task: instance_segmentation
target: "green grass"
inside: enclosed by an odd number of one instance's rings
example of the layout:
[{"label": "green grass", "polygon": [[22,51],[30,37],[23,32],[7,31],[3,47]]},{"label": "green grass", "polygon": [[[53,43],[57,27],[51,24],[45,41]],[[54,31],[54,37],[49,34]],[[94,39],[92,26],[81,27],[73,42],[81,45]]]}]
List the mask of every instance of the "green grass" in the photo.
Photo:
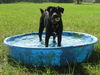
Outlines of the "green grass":
[{"label": "green grass", "polygon": [[91,56],[87,61],[80,64],[69,65],[66,67],[46,67],[42,68],[30,67],[28,68],[19,64],[16,62],[8,58],[8,51],[7,47],[4,46],[3,43],[4,38],[15,35],[20,34],[33,32],[37,32],[39,27],[39,19],[41,14],[39,9],[41,8],[45,9],[48,6],[59,6],[64,7],[65,10],[63,16],[64,31],[84,32],[91,34],[95,36],[100,40],[100,4],[85,4],[79,5],[75,4],[57,3],[20,3],[12,3],[10,4],[0,4],[0,75],[100,75],[100,42],[97,42],[99,43],[95,45],[94,50]]}]

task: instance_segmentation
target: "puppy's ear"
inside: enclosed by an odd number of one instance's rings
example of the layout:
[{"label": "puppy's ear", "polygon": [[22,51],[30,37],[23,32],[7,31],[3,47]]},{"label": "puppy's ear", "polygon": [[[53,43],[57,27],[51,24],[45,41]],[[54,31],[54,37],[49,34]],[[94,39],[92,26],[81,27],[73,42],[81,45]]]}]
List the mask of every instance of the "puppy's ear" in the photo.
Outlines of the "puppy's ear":
[{"label": "puppy's ear", "polygon": [[40,8],[41,14],[43,14],[44,10]]},{"label": "puppy's ear", "polygon": [[64,12],[64,8],[58,6],[58,10],[62,13]]},{"label": "puppy's ear", "polygon": [[50,6],[46,9],[49,13],[52,9],[52,6]]}]

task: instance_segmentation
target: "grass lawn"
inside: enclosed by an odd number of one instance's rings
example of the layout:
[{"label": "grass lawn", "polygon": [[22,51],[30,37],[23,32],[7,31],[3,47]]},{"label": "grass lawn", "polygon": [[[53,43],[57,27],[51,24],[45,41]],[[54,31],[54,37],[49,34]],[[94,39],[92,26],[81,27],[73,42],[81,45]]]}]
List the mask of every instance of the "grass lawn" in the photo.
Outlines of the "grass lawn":
[{"label": "grass lawn", "polygon": [[39,27],[39,18],[41,14],[39,9],[41,8],[45,9],[48,6],[59,6],[64,7],[65,10],[63,16],[64,31],[84,32],[91,34],[95,36],[100,40],[100,4],[85,4],[79,5],[75,4],[57,3],[20,3],[12,3],[10,4],[0,4],[0,75],[100,75],[100,42],[97,42],[99,43],[95,45],[94,50],[91,56],[87,61],[80,64],[69,65],[65,67],[50,67],[40,68],[32,67],[28,68],[19,64],[18,63],[14,61],[9,59],[7,55],[8,55],[8,51],[7,47],[4,46],[3,43],[4,38],[15,35],[20,34],[33,32],[37,32]]}]

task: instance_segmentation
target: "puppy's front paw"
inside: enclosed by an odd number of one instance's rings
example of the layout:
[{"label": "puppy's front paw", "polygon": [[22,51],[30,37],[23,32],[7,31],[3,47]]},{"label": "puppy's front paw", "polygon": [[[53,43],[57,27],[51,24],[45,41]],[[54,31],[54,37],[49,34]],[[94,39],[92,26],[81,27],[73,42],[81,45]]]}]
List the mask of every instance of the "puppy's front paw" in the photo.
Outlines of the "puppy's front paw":
[{"label": "puppy's front paw", "polygon": [[58,44],[58,47],[62,46],[60,45],[62,44]]}]

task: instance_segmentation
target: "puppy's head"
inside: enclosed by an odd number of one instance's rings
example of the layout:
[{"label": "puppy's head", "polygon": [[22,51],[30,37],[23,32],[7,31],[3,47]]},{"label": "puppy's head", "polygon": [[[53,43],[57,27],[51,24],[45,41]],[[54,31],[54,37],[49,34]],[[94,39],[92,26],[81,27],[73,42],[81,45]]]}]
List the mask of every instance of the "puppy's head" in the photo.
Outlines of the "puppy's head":
[{"label": "puppy's head", "polygon": [[64,8],[58,6],[58,7],[51,6],[46,9],[49,13],[50,18],[54,24],[55,23],[56,23],[60,21],[61,19],[61,12],[62,14],[64,12]]}]

